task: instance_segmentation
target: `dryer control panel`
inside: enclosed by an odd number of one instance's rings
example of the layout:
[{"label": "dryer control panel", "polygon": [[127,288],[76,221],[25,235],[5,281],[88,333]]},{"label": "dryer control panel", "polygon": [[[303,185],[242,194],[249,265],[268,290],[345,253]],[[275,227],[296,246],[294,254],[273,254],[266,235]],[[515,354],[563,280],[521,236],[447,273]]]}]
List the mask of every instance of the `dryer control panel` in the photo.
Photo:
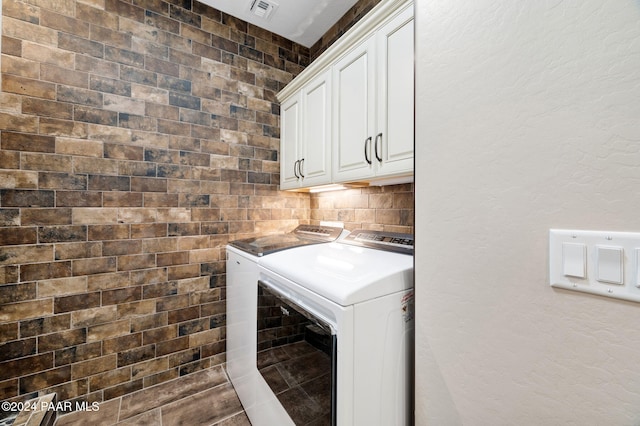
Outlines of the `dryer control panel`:
[{"label": "dryer control panel", "polygon": [[400,253],[413,255],[414,247],[414,236],[410,234],[395,233],[382,231],[364,230],[355,230],[339,241],[348,244]]}]

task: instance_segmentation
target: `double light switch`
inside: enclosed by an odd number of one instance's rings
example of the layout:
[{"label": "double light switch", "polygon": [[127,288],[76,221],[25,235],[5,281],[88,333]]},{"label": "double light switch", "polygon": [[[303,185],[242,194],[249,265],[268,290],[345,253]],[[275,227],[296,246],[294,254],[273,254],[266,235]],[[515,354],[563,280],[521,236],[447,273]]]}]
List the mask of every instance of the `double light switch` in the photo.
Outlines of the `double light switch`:
[{"label": "double light switch", "polygon": [[551,229],[550,234],[550,282],[552,286],[640,302],[640,233],[607,232]]},{"label": "double light switch", "polygon": [[[600,282],[616,284],[623,284],[623,277],[624,249],[621,247],[612,247],[595,245],[595,279]],[[562,258],[563,274],[568,277],[587,278],[587,245],[582,243],[562,243]]]}]

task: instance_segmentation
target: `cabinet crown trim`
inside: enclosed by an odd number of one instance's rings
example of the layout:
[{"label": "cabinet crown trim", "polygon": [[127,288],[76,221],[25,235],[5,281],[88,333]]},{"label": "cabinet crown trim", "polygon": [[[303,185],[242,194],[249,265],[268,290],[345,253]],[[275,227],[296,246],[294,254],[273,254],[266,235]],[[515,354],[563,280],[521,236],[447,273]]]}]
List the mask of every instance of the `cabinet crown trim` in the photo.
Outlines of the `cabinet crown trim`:
[{"label": "cabinet crown trim", "polygon": [[277,99],[282,102],[298,91],[308,82],[321,72],[325,70],[343,55],[375,31],[379,26],[390,18],[404,6],[412,4],[414,0],[383,0],[368,13],[315,60],[277,94]]}]

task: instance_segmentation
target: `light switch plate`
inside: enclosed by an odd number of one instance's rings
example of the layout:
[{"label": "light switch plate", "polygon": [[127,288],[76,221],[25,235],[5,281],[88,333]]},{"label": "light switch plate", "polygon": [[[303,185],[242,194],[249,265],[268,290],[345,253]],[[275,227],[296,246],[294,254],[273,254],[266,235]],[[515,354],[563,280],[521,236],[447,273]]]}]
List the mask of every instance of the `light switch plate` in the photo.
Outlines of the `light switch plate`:
[{"label": "light switch plate", "polygon": [[[640,233],[551,229],[549,236],[549,279],[552,287],[578,291],[603,296],[640,302]],[[584,247],[585,252],[584,261],[584,274],[581,273],[581,265],[579,259],[580,247]]]}]

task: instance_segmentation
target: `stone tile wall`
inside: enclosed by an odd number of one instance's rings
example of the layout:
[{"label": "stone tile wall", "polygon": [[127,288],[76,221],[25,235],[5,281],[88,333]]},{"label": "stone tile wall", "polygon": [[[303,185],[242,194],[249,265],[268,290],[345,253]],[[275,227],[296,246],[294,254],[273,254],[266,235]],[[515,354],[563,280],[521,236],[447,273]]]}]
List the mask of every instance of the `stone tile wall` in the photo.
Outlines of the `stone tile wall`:
[{"label": "stone tile wall", "polygon": [[309,222],[309,195],[278,192],[279,107],[274,95],[308,64],[308,49],[191,0],[45,0],[3,1],[2,86],[0,109],[0,400],[25,400],[39,393],[57,392],[59,400],[104,401],[224,362],[225,347],[225,302],[224,245],[231,239],[292,229],[301,221]]},{"label": "stone tile wall", "polygon": [[349,230],[364,229],[413,234],[415,222],[414,213],[414,183],[379,187],[377,186],[311,194],[311,207],[310,218],[312,224],[318,224],[322,221],[336,221],[344,223],[345,228]]}]

